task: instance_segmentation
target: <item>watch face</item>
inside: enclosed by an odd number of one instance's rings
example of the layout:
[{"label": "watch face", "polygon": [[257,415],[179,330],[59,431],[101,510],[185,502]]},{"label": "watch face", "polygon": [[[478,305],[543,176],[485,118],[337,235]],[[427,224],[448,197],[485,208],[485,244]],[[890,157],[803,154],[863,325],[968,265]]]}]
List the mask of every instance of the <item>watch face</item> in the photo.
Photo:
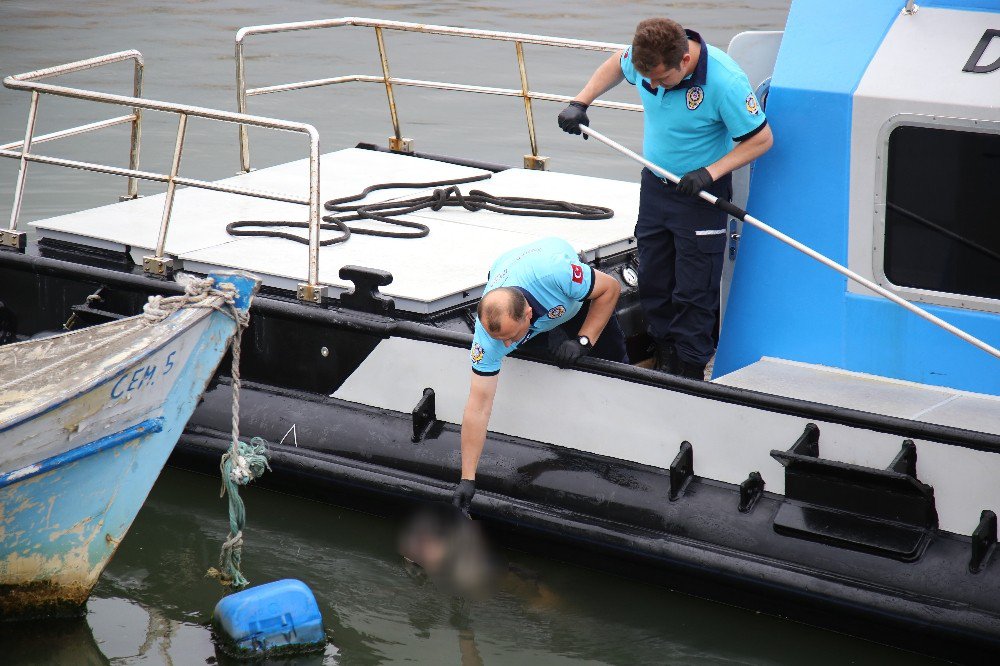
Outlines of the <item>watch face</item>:
[{"label": "watch face", "polygon": [[580,336],[579,339],[580,344],[584,346],[590,346],[590,341],[588,337],[586,336]]},{"label": "watch face", "polygon": [[636,270],[630,266],[626,266],[621,269],[621,276],[626,285],[630,287],[636,287],[638,283],[638,276]]}]

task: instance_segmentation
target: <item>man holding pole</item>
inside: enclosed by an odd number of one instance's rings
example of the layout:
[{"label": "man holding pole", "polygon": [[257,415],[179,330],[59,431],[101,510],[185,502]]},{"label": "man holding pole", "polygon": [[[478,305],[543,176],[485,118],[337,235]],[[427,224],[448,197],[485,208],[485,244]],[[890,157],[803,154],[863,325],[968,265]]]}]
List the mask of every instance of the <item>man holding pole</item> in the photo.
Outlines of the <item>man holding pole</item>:
[{"label": "man holding pole", "polygon": [[702,189],[726,202],[732,197],[731,172],[759,157],[772,146],[773,136],[744,71],[724,52],[708,44],[697,34],[666,18],[645,19],[638,25],[630,48],[613,55],[596,70],[584,88],[559,115],[559,126],[568,133],[581,134],[580,125],[590,125],[586,110],[595,99],[625,80],[637,88],[644,110],[644,156],[658,166],[683,177],[675,184],[660,178],[647,168],[642,170],[639,213],[635,231],[639,255],[639,290],[642,309],[656,346],[656,369],[694,379],[704,379],[705,367],[715,350],[714,333],[726,236],[726,213],[697,197]]}]

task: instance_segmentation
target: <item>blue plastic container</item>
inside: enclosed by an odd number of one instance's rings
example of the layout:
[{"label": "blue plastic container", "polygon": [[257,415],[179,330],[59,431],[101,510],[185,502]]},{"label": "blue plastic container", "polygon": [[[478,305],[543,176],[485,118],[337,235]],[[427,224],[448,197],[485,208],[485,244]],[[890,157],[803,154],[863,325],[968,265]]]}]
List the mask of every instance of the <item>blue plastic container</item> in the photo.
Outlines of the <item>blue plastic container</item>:
[{"label": "blue plastic container", "polygon": [[325,636],[320,612],[313,593],[302,581],[286,579],[247,589],[225,597],[216,605],[213,621],[219,638],[225,643],[224,647],[238,656],[251,654],[256,656],[276,652],[302,652],[325,647]]}]

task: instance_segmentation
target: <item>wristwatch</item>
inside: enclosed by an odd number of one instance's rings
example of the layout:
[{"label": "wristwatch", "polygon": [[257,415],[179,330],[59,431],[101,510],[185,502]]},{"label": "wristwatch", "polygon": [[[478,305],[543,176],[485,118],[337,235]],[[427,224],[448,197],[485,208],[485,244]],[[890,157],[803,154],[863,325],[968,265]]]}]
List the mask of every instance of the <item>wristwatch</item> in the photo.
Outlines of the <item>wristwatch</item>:
[{"label": "wristwatch", "polygon": [[587,336],[580,335],[578,339],[580,345],[586,348],[591,346],[591,342]]}]

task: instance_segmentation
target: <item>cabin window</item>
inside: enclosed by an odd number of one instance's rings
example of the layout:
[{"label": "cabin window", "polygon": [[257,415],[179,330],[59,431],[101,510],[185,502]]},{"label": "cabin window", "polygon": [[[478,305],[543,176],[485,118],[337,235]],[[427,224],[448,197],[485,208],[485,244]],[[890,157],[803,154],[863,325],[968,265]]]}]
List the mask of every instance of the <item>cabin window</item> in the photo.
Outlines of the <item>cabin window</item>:
[{"label": "cabin window", "polygon": [[895,285],[955,294],[1000,299],[1000,165],[1000,135],[976,132],[901,125],[892,131],[889,140],[885,222],[884,268],[886,277]]}]

